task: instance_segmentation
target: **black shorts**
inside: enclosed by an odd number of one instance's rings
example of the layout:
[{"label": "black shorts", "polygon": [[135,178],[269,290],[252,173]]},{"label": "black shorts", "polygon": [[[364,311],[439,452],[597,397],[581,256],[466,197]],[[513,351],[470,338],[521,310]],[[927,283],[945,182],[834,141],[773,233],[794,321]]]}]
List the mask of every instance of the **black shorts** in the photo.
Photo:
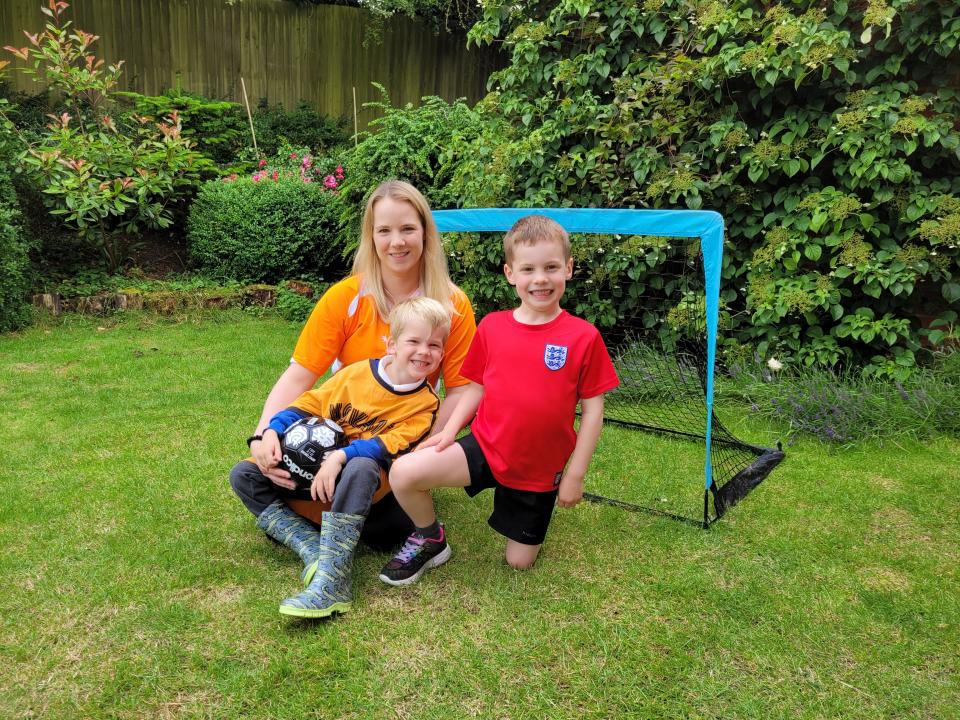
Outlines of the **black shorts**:
[{"label": "black shorts", "polygon": [[462,447],[466,456],[471,484],[464,489],[472,497],[489,488],[494,488],[494,508],[488,522],[493,529],[508,538],[522,544],[540,546],[544,541],[556,502],[557,490],[539,492],[505,487],[496,480],[477,441],[471,433],[455,441]]}]

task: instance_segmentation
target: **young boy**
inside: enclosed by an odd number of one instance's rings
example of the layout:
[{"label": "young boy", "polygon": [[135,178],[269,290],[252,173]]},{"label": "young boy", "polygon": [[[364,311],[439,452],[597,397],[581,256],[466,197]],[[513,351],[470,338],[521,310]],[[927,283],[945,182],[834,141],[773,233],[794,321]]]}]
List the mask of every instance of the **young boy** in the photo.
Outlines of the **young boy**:
[{"label": "young boy", "polygon": [[[439,302],[422,296],[399,302],[390,314],[390,335],[385,358],[354,363],[342,369],[317,388],[304,393],[290,407],[274,415],[255,450],[256,464],[246,460],[234,467],[230,478],[234,491],[257,518],[257,526],[274,539],[295,551],[306,564],[302,576],[306,590],[280,602],[279,613],[291,616],[317,618],[348,610],[352,604],[351,570],[354,551],[375,494],[392,461],[429,435],[439,406],[438,397],[425,378],[438,368],[452,321]],[[283,502],[294,493],[276,485],[258,469],[277,465],[281,459],[280,436],[298,419],[311,416],[327,417],[341,426],[350,442],[345,448],[330,453],[316,474],[309,491],[312,499],[332,503],[329,512],[323,512],[320,532]]]},{"label": "young boy", "polygon": [[[415,452],[397,460],[390,473],[393,494],[417,527],[399,553],[383,568],[379,579],[394,586],[414,583],[426,569],[440,565],[451,556],[443,525],[437,521],[430,492],[434,487],[464,487],[471,497],[488,488],[494,488],[494,509],[488,524],[507,538],[506,560],[513,568],[528,569],[535,563],[555,506],[574,507],[582,499],[584,476],[602,429],[604,393],[620,384],[600,334],[591,324],[560,309],[560,301],[572,272],[569,236],[559,224],[543,216],[532,215],[519,220],[504,237],[505,274],[521,299],[518,309],[490,314],[481,321],[460,373],[472,381],[446,425]],[[573,429],[577,403],[582,406],[579,433]],[[472,421],[471,434],[457,441],[456,434]]]}]

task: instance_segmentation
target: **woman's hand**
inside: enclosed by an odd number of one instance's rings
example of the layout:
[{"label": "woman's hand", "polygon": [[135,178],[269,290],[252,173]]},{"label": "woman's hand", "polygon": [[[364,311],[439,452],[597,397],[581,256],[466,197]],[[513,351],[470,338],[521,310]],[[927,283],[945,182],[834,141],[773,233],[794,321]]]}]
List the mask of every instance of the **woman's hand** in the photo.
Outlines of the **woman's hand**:
[{"label": "woman's hand", "polygon": [[270,469],[276,466],[281,461],[281,451],[279,437],[275,430],[269,428],[263,433],[262,440],[251,442],[251,450],[255,461],[262,472],[265,473]]},{"label": "woman's hand", "polygon": [[279,437],[275,430],[268,428],[263,434],[263,439],[251,443],[251,450],[255,461],[261,472],[277,486],[290,490],[295,490],[297,486],[288,471],[279,466],[282,456]]}]

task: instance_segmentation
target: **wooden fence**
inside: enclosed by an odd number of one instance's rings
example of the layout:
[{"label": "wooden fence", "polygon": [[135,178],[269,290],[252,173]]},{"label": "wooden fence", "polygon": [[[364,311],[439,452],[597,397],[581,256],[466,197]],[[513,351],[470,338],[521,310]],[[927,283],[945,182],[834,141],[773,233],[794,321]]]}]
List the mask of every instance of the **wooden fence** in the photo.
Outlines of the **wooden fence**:
[{"label": "wooden fence", "polygon": [[[244,79],[251,104],[261,99],[291,107],[305,99],[317,110],[334,115],[352,115],[355,87],[362,128],[376,113],[362,110],[362,102],[380,99],[371,82],[384,84],[394,105],[418,101],[424,95],[437,95],[449,101],[462,96],[472,101],[484,96],[487,75],[496,67],[496,55],[485,49],[467,51],[463,35],[437,34],[406,18],[396,17],[385,23],[380,42],[367,41],[371,17],[359,9],[350,7],[301,5],[285,0],[239,0],[231,5],[225,0],[72,0],[68,13],[76,27],[101,36],[94,50],[109,63],[125,60],[124,88],[153,95],[176,86],[214,98],[242,101],[240,78]],[[38,31],[47,18],[39,10],[46,0],[0,0],[0,45],[26,45],[22,30]],[[30,79],[14,72],[9,78],[16,89],[36,91]]]}]

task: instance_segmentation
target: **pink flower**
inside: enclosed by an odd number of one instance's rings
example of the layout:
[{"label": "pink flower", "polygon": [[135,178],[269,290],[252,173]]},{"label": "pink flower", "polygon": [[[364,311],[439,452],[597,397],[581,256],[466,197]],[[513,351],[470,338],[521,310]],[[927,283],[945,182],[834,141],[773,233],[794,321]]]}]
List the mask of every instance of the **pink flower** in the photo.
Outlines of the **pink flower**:
[{"label": "pink flower", "polygon": [[272,175],[272,180],[277,181],[279,177],[279,172],[275,170]]},{"label": "pink flower", "polygon": [[258,164],[258,168],[262,169],[266,166],[267,162],[265,159],[261,159]]},{"label": "pink flower", "polygon": [[344,169],[342,165],[338,165],[335,169],[335,173],[338,179],[343,179],[344,177]]},{"label": "pink flower", "polygon": [[312,164],[312,160],[310,156],[309,155],[305,155],[302,162],[302,166],[305,168],[309,168]]},{"label": "pink flower", "polygon": [[301,178],[304,183],[311,183],[312,181],[312,179],[306,176],[301,175]]},{"label": "pink flower", "polygon": [[290,159],[294,159],[294,160],[298,158],[298,156],[295,152],[291,152],[289,156]]},{"label": "pink flower", "polygon": [[260,182],[266,175],[266,171],[260,170],[262,171],[257,172],[252,175],[252,180],[255,182]]},{"label": "pink flower", "polygon": [[337,179],[331,175],[327,175],[324,179],[323,182],[326,187],[330,189],[337,189],[338,185]]}]

